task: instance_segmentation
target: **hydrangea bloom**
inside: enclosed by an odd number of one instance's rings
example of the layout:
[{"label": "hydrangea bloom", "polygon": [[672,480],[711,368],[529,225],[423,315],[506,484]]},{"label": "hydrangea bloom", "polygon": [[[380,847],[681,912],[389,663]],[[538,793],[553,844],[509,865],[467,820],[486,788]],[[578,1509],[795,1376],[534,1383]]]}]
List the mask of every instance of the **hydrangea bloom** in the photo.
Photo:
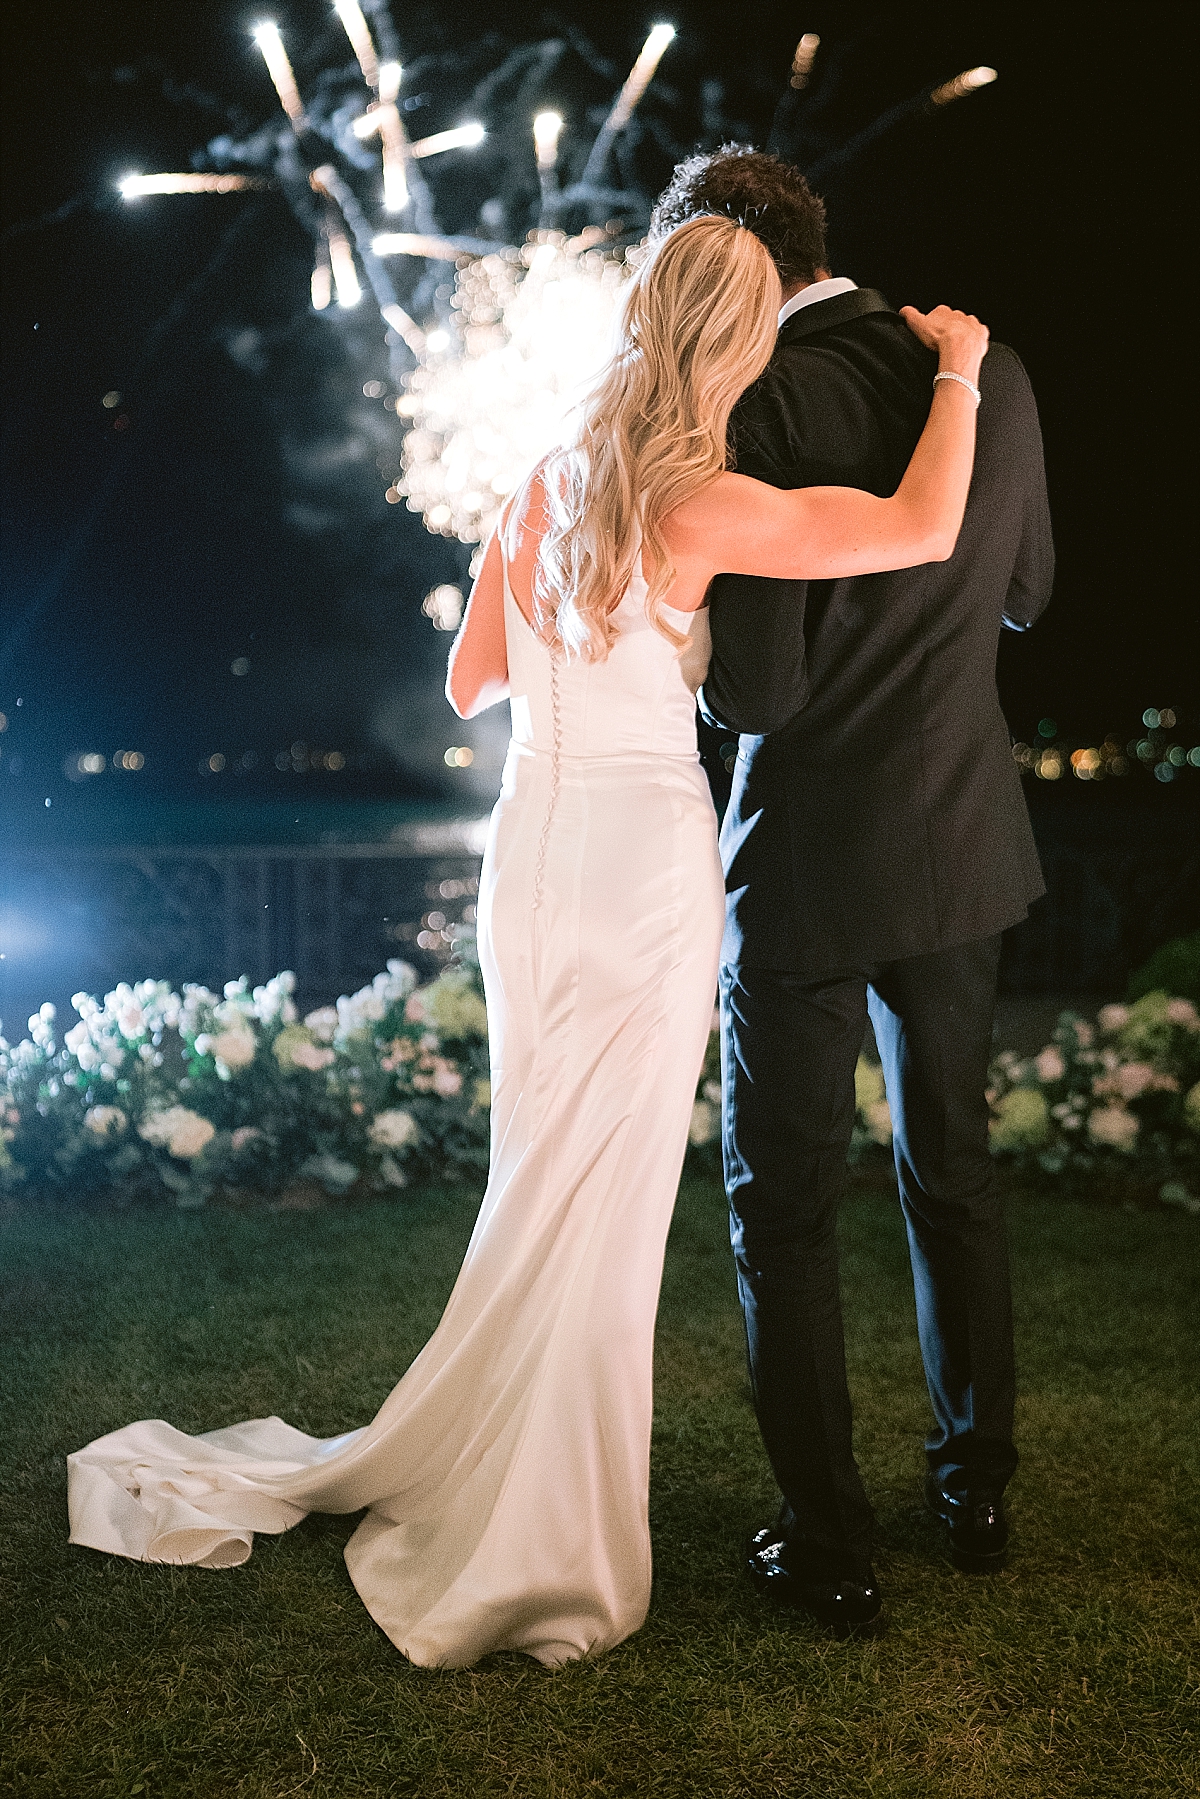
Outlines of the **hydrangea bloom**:
[{"label": "hydrangea bloom", "polygon": [[470,970],[448,970],[437,981],[413,997],[423,1003],[423,1015],[444,1037],[459,1038],[474,1036],[487,1037],[487,1015],[485,1003],[474,987]]},{"label": "hydrangea bloom", "polygon": [[1050,1114],[1046,1099],[1039,1090],[1017,1086],[998,1100],[990,1130],[992,1148],[999,1150],[1017,1150],[1042,1147],[1050,1133]]},{"label": "hydrangea bloom", "polygon": [[219,1065],[232,1073],[252,1064],[257,1052],[257,1041],[253,1031],[242,1023],[214,1035],[209,1041],[210,1050]]},{"label": "hydrangea bloom", "polygon": [[398,959],[390,959],[385,970],[376,976],[372,983],[350,996],[340,996],[336,1003],[339,1035],[346,1037],[384,1019],[390,1006],[410,994],[415,984],[416,974],[410,965]]},{"label": "hydrangea bloom", "polygon": [[316,1072],[329,1066],[335,1061],[335,1051],[330,1047],[318,1044],[307,1026],[293,1023],[284,1027],[274,1042],[273,1053],[281,1068],[297,1067]]},{"label": "hydrangea bloom", "polygon": [[1189,1089],[1184,1099],[1182,1111],[1185,1124],[1190,1131],[1200,1135],[1200,1081]]},{"label": "hydrangea bloom", "polygon": [[103,1139],[120,1135],[125,1129],[128,1122],[127,1115],[121,1108],[114,1106],[98,1105],[90,1108],[84,1114],[84,1127],[95,1136]]},{"label": "hydrangea bloom", "polygon": [[1140,1128],[1140,1122],[1136,1115],[1119,1105],[1112,1104],[1098,1108],[1091,1113],[1088,1123],[1088,1133],[1093,1143],[1127,1153],[1133,1152]]}]

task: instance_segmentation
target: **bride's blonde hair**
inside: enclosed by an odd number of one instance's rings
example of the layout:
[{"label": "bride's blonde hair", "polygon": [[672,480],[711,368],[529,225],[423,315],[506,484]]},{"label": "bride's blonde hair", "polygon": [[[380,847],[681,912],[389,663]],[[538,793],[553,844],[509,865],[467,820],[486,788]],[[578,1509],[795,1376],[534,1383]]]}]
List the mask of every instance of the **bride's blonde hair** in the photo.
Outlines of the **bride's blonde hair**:
[{"label": "bride's blonde hair", "polygon": [[684,641],[661,615],[661,604],[676,575],[660,529],[667,514],[727,468],[726,431],[734,402],[765,368],[776,342],[780,284],[770,253],[750,231],[724,216],[697,216],[652,245],[626,289],[611,360],[579,411],[572,437],[543,465],[547,526],[540,543],[533,595],[538,627],[570,655],[603,661],[617,634],[611,617],[632,577],[640,543],[646,554],[649,620],[673,642]]}]

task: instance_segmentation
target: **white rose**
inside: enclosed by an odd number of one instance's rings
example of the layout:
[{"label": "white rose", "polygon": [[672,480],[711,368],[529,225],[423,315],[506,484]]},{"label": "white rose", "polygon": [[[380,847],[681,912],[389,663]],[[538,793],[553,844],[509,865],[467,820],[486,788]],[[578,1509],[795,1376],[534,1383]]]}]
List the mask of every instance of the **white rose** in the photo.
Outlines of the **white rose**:
[{"label": "white rose", "polygon": [[254,1060],[257,1044],[254,1034],[249,1028],[235,1026],[212,1037],[209,1046],[214,1057],[229,1069],[235,1071],[248,1065]]},{"label": "white rose", "polygon": [[297,1042],[291,1048],[289,1059],[293,1065],[316,1072],[328,1067],[335,1059],[335,1053],[332,1048],[306,1042]]},{"label": "white rose", "polygon": [[402,1109],[392,1109],[377,1114],[370,1127],[368,1134],[372,1142],[387,1149],[401,1149],[414,1140],[419,1133],[419,1128],[411,1113]]},{"label": "white rose", "polygon": [[128,1040],[135,1039],[144,1033],[145,1027],[145,1019],[142,1006],[133,998],[124,1002],[117,1011],[116,1020],[122,1035]]},{"label": "white rose", "polygon": [[332,1006],[326,1006],[315,1010],[306,1016],[303,1021],[314,1037],[321,1043],[332,1043],[339,1022],[337,1010]]},{"label": "white rose", "polygon": [[148,1114],[139,1127],[139,1135],[152,1144],[167,1148],[171,1155],[180,1159],[192,1160],[199,1155],[215,1135],[215,1127],[208,1119],[183,1106],[175,1106],[159,1112]]},{"label": "white rose", "polygon": [[85,1128],[100,1139],[118,1135],[125,1129],[128,1121],[125,1113],[121,1108],[112,1106],[96,1106],[87,1110],[84,1117]]}]

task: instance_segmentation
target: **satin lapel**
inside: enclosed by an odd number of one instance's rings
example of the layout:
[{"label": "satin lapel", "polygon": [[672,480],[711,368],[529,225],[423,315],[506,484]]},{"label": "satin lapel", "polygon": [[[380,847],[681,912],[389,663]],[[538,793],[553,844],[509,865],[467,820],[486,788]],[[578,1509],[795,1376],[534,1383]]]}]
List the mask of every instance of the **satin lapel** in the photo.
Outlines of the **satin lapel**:
[{"label": "satin lapel", "polygon": [[839,327],[857,318],[878,313],[894,313],[894,309],[877,290],[859,288],[804,307],[790,317],[780,330],[779,341],[781,345]]}]

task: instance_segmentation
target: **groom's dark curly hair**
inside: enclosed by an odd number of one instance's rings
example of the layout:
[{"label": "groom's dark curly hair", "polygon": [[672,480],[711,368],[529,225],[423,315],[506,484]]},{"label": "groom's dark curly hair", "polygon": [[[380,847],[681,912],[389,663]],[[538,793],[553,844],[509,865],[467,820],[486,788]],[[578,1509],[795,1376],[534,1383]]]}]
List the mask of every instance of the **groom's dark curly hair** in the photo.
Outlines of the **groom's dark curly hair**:
[{"label": "groom's dark curly hair", "polygon": [[798,169],[772,154],[730,142],[714,152],[696,154],[680,163],[655,206],[651,221],[651,237],[661,237],[694,216],[717,214],[732,217],[756,235],[773,256],[783,287],[814,280],[817,270],[827,267],[825,239],[825,207]]}]

